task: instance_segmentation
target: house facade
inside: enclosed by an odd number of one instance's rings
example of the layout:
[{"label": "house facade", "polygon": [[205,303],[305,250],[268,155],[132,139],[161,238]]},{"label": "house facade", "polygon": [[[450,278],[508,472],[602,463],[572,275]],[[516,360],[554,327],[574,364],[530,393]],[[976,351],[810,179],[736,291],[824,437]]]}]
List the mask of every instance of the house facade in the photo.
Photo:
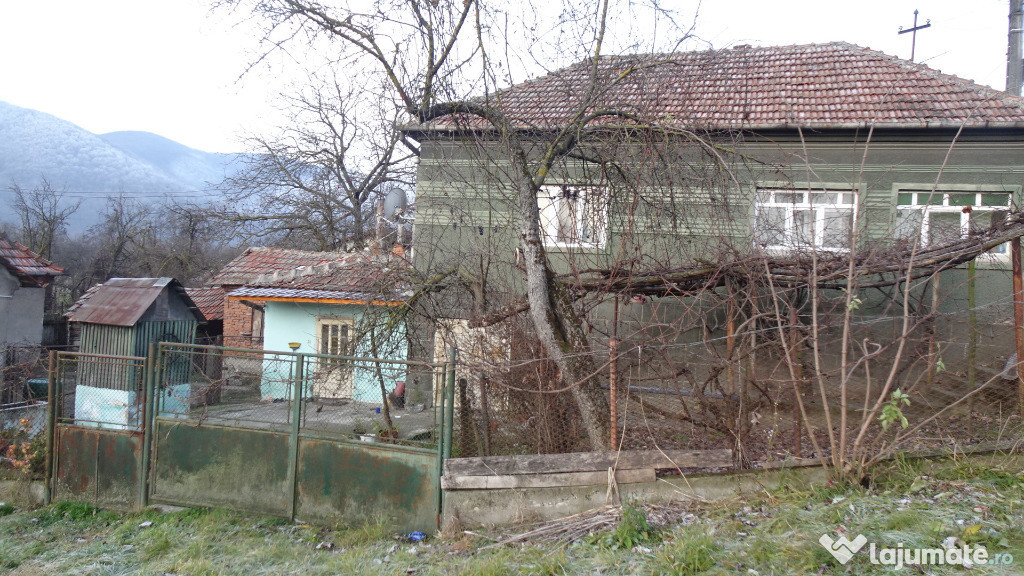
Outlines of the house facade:
[{"label": "house facade", "polygon": [[[557,272],[579,285],[612,274],[656,275],[743,262],[747,256],[814,255],[816,261],[839,260],[849,253],[852,233],[859,253],[880,263],[886,257],[926,251],[1002,227],[1021,204],[1024,185],[1024,100],[917,64],[846,43],[756,48],[745,46],[719,51],[602,58],[593,81],[588,61],[509,88],[501,93],[501,112],[518,126],[530,161],[539,161],[547,142],[581,106],[616,113],[594,117],[576,144],[547,171],[537,201],[545,250]],[[515,193],[505,174],[515,169],[497,132],[475,117],[448,117],[405,128],[420,144],[414,248],[414,265],[425,274],[459,266],[489,289],[489,311],[516,303],[525,289],[516,261],[519,232]],[[934,292],[937,311],[976,309],[988,320],[1006,324],[1011,291],[1009,248],[1001,243],[976,259],[969,290],[966,265],[941,273],[941,291],[915,285],[914,310],[928,309]],[[676,322],[699,296],[682,289],[670,298],[626,297],[621,316],[639,322]],[[858,292],[859,315],[891,316],[900,291],[891,284]],[[448,307],[454,317],[480,317],[479,300],[468,294]],[[599,302],[589,322],[606,335],[612,308]],[[724,328],[723,319],[688,320],[702,335]],[[601,97],[583,105],[584,94],[595,92]]]},{"label": "house facade", "polygon": [[43,336],[43,320],[46,288],[55,277],[64,273],[63,269],[54,265],[19,243],[0,235],[0,368],[4,367],[10,355],[16,362],[14,350],[41,345]]},{"label": "house facade", "polygon": [[[305,253],[319,263],[257,276],[243,286],[227,292],[227,304],[261,307],[263,311],[263,349],[267,351],[295,351],[312,355],[351,356],[401,361],[406,359],[407,349],[404,317],[399,310],[408,296],[404,289],[407,263],[401,253],[382,254],[378,251],[366,250],[357,252]],[[310,363],[313,371],[307,396],[382,403],[378,373],[356,364],[319,358]],[[291,364],[269,354],[264,361],[261,379],[261,397],[274,399],[287,398],[290,393],[289,375],[278,372],[289,368]],[[389,391],[394,389],[394,381],[384,383]]]}]

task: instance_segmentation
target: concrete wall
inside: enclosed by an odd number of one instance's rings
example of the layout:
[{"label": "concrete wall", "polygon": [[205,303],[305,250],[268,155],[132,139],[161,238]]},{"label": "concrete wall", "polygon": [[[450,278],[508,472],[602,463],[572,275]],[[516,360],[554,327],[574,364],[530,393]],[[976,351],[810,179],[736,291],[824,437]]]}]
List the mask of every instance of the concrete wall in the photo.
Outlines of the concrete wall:
[{"label": "concrete wall", "polygon": [[[362,305],[343,305],[272,301],[265,304],[264,351],[289,351],[289,343],[296,342],[302,344],[298,351],[309,354],[318,353],[316,323],[318,318],[351,318],[354,324],[354,333],[359,334],[367,330],[367,323],[375,319],[373,314],[367,314],[367,307]],[[287,396],[289,388],[284,382],[288,379],[288,372],[291,368],[290,356],[268,355],[264,361],[264,374],[261,384],[261,397],[282,398]],[[407,353],[405,327],[400,327],[390,335],[390,339],[374,353],[367,336],[357,340],[354,355],[362,357],[382,357],[395,360],[405,360]],[[372,366],[365,363],[352,368],[352,398],[361,401],[381,403],[381,395],[376,373]],[[400,368],[396,364],[387,366],[386,385],[391,388]]]},{"label": "concrete wall", "polygon": [[[0,268],[0,351],[9,346],[39,346],[42,340],[45,289],[38,287],[23,287],[18,280],[4,268]],[[0,366],[4,365],[5,355],[0,353]]]}]

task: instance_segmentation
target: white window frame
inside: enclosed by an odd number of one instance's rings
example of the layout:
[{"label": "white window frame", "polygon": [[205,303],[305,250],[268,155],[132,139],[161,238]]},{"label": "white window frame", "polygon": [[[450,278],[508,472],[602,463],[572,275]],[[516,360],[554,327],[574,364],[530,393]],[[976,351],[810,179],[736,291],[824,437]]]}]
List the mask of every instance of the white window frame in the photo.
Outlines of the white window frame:
[{"label": "white window frame", "polygon": [[[1013,192],[1005,190],[966,190],[958,189],[928,190],[905,188],[897,190],[897,199],[894,230],[894,234],[900,234],[900,212],[921,211],[920,236],[920,247],[929,247],[931,218],[933,214],[960,214],[960,235],[962,239],[970,235],[970,216],[976,212],[1009,214],[1013,201]],[[1005,243],[984,254],[981,257],[997,260],[1009,261],[1009,243]],[[983,204],[985,195],[1006,195],[1006,204]],[[963,197],[969,195],[975,195],[973,204],[959,204],[951,203],[952,195]],[[899,204],[899,195],[911,194],[911,204]],[[941,197],[941,204],[937,203]]]},{"label": "white window frame", "polygon": [[[608,200],[606,187],[565,185],[543,185],[538,194],[538,206],[540,214],[541,231],[544,237],[545,246],[564,248],[565,247],[600,248],[604,246],[607,236],[608,223],[607,210]],[[588,215],[595,216],[599,226],[588,241],[568,240],[560,238],[560,225],[558,213],[567,207],[570,211],[570,215],[573,219],[573,236],[579,238],[586,229]],[[583,210],[565,206],[568,201],[583,205]],[[592,206],[595,201],[598,206]]]},{"label": "white window frame", "polygon": [[[857,206],[857,192],[849,189],[835,189],[831,188],[807,189],[772,187],[758,187],[755,191],[754,242],[769,250],[780,251],[791,251],[795,249],[811,249],[830,252],[846,252],[849,248],[849,239],[844,239],[841,246],[825,246],[825,232],[829,228],[826,215],[829,211],[849,212],[851,229],[856,220]],[[760,236],[766,232],[757,227],[763,212],[770,209],[784,211],[784,219],[782,225],[783,242],[772,244],[762,242]],[[797,229],[796,212],[812,212],[813,243],[808,243],[801,240]],[[836,195],[837,201],[817,201],[815,197],[824,195]],[[791,201],[798,196],[800,201]]]},{"label": "white window frame", "polygon": [[[350,356],[354,354],[354,346],[355,318],[346,316],[317,316],[315,322],[316,354],[330,354],[342,356]],[[316,363],[316,370],[313,380],[313,395],[320,397],[352,398],[354,393],[353,380],[353,366],[351,362],[328,358],[318,357]],[[330,326],[347,327],[346,350],[333,351],[324,349],[323,329]]]}]

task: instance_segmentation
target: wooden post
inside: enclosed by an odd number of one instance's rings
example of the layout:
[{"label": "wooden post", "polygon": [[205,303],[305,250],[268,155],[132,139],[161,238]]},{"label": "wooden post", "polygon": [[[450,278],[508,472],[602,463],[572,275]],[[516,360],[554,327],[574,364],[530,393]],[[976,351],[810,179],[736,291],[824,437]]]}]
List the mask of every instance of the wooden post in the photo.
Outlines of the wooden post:
[{"label": "wooden post", "polygon": [[727,377],[729,393],[733,393],[736,391],[735,378],[735,372],[733,364],[733,353],[735,345],[735,329],[736,325],[735,320],[736,313],[732,290],[729,290],[729,297],[727,309],[726,343],[727,345]]},{"label": "wooden post", "polygon": [[[967,378],[969,391],[973,391],[977,384],[976,361],[978,338],[978,331],[976,307],[976,260],[971,260],[968,264],[967,280],[968,286],[969,328],[967,354]],[[975,397],[973,394],[968,401],[968,412],[973,414]],[[974,422],[970,418],[969,423]]]},{"label": "wooden post", "polygon": [[610,400],[610,442],[609,449],[616,450],[618,445],[617,424],[617,382],[618,378],[617,369],[617,352],[618,348],[617,333],[619,300],[617,294],[614,303],[612,335],[609,341],[609,378]]},{"label": "wooden post", "polygon": [[930,392],[933,389],[937,372],[936,366],[938,357],[938,352],[936,340],[938,328],[937,323],[937,316],[940,292],[939,291],[940,278],[937,272],[932,276],[932,285],[930,318],[928,324],[930,327],[930,332],[928,344],[928,363],[926,381]]},{"label": "wooden post", "polygon": [[618,445],[617,428],[617,366],[616,366],[618,343],[616,338],[612,337],[609,341],[609,376],[610,398],[610,450],[616,450]]},{"label": "wooden post", "polygon": [[1018,408],[1024,417],[1024,374],[1020,369],[1020,365],[1024,356],[1024,278],[1022,278],[1021,249],[1021,239],[1017,237],[1011,241],[1011,253],[1013,277],[1014,322],[1017,360],[1018,398]]},{"label": "wooden post", "polygon": [[802,386],[803,374],[799,348],[802,343],[796,327],[798,319],[796,308],[791,306],[789,312],[789,324],[788,333],[790,340],[790,360],[796,379],[793,383],[793,404],[792,408],[793,422],[793,447],[795,457],[802,458],[802,423],[800,407],[800,390]]}]

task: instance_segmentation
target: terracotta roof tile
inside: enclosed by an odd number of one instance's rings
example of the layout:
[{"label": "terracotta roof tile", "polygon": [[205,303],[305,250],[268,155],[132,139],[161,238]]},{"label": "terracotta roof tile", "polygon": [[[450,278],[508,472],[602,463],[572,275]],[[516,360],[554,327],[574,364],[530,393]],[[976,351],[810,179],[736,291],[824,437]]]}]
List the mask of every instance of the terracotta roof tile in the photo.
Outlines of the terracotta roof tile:
[{"label": "terracotta roof tile", "polygon": [[288,271],[307,266],[314,266],[334,260],[342,253],[330,252],[314,252],[276,248],[254,247],[247,249],[240,255],[223,267],[206,285],[211,286],[237,286],[246,284],[260,275],[283,271]]},{"label": "terracotta roof tile", "polygon": [[329,297],[335,299],[384,299],[390,301],[405,300],[401,294],[406,287],[403,276],[409,267],[408,261],[401,255],[376,253],[370,249],[358,252],[348,253],[329,252],[319,253],[318,257],[309,259],[321,261],[314,265],[303,265],[287,270],[280,270],[273,273],[260,275],[247,282],[245,287],[230,293],[231,296],[244,295],[254,296],[258,293],[265,296],[272,295],[268,290],[274,290],[275,297],[318,298],[329,298],[321,293],[331,292],[339,295]]},{"label": "terracotta roof tile", "polygon": [[186,288],[186,292],[208,321],[217,320],[222,320],[224,317],[224,302],[225,294],[224,289],[218,286],[208,286],[200,288]]},{"label": "terracotta roof tile", "polygon": [[2,265],[24,285],[35,285],[44,286],[50,282],[53,277],[64,274],[64,269],[56,266],[41,257],[22,244],[11,240],[0,234],[0,265]]},{"label": "terracotta roof tile", "polygon": [[[590,110],[616,110],[634,114],[643,122],[694,129],[757,129],[791,127],[832,128],[872,125],[902,127],[979,126],[998,125],[1024,127],[1024,99],[873,50],[838,41],[834,43],[772,47],[739,47],[725,50],[637,56],[608,56],[601,59],[598,69],[599,86],[603,93]],[[563,125],[580,107],[582,87],[586,86],[591,63],[584,62],[514,86],[499,94],[505,115],[522,126],[546,128]],[[485,124],[477,118],[446,116],[426,126],[409,126],[413,129],[451,129],[457,126],[481,127]],[[605,117],[594,122],[609,124],[626,122]]]}]

